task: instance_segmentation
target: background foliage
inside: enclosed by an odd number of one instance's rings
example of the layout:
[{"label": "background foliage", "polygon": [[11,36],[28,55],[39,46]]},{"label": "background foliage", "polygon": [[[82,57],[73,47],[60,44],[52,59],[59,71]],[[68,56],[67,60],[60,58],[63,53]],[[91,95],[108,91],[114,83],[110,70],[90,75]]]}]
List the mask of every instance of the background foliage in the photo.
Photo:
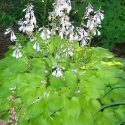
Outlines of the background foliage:
[{"label": "background foliage", "polygon": [[125,43],[125,11],[124,7],[125,5],[125,1],[123,0],[108,0],[110,1],[104,0],[84,0],[75,0],[73,1],[72,2],[72,6],[73,4],[74,11],[72,15],[73,15],[72,18],[76,21],[74,22],[77,26],[79,24],[83,15],[82,14],[85,10],[86,4],[90,3],[89,2],[93,5],[95,10],[101,6],[102,10],[104,10],[104,16],[105,16],[103,21],[102,22],[102,27],[100,29],[101,32],[101,36],[95,39],[94,40],[96,45],[99,45],[105,48],[113,49],[115,47],[116,43]]}]

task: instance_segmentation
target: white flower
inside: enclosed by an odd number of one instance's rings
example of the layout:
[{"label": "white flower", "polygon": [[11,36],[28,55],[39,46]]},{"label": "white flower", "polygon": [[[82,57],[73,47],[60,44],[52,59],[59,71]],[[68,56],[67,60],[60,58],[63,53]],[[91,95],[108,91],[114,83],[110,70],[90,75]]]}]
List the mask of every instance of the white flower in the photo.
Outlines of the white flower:
[{"label": "white flower", "polygon": [[10,39],[12,42],[16,41],[17,38],[14,33],[12,29],[10,28],[6,29],[6,32],[4,33],[5,35],[9,33],[11,33],[11,35]]},{"label": "white flower", "polygon": [[89,4],[86,8],[86,12],[85,17],[88,18],[88,17],[91,12],[93,12],[93,8],[91,4],[89,2]]},{"label": "white flower", "polygon": [[90,29],[90,30],[94,30],[93,29],[95,26],[94,20],[88,20],[86,27]]},{"label": "white flower", "polygon": [[63,69],[64,71],[64,67],[63,67],[55,66],[57,67],[53,67],[51,68],[56,68],[52,73],[52,75],[58,78],[62,77],[63,76],[62,71]]},{"label": "white flower", "polygon": [[82,40],[80,43],[81,47],[84,47],[86,45],[86,41],[87,40],[83,39]]},{"label": "white flower", "polygon": [[19,49],[15,49],[12,55],[13,57],[17,58],[17,59],[22,57],[22,55]]},{"label": "white flower", "polygon": [[15,35],[13,31],[12,30],[10,39],[12,42],[16,41],[17,37]]},{"label": "white flower", "polygon": [[11,32],[11,28],[7,28],[9,29],[6,29],[5,34],[4,32],[5,35]]},{"label": "white flower", "polygon": [[35,42],[34,46],[33,44],[33,49],[37,50],[35,51],[40,51],[40,46],[38,42]]},{"label": "white flower", "polygon": [[50,39],[50,35],[51,33],[48,28],[43,27],[38,29],[40,30],[38,31],[42,30],[40,37],[43,39],[41,40],[45,40]]}]

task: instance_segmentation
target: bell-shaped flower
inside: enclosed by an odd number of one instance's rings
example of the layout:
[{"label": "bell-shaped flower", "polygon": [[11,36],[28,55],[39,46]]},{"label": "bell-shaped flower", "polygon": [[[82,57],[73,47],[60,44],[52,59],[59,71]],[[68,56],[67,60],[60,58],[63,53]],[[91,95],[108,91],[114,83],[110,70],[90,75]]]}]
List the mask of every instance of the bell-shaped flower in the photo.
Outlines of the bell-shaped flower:
[{"label": "bell-shaped flower", "polygon": [[64,70],[64,67],[56,66],[55,66],[51,68],[56,68],[52,73],[52,75],[58,78],[63,77],[62,70]]},{"label": "bell-shaped flower", "polygon": [[5,34],[4,32],[5,35],[9,33],[11,33],[11,35],[10,39],[12,42],[16,41],[17,38],[14,33],[12,29],[11,28],[7,28],[9,29],[6,29]]},{"label": "bell-shaped flower", "polygon": [[41,40],[45,40],[50,39],[51,32],[50,31],[48,28],[42,27],[41,29],[40,27],[38,31],[42,30],[40,37],[43,39]]},{"label": "bell-shaped flower", "polygon": [[93,12],[93,8],[91,4],[89,2],[89,4],[86,8],[85,18],[88,18],[91,12]]},{"label": "bell-shaped flower", "polygon": [[15,49],[12,55],[13,57],[17,58],[17,59],[22,57],[22,55],[19,49],[17,49],[19,48]]},{"label": "bell-shaped flower", "polygon": [[40,51],[40,46],[38,42],[35,42],[34,46],[33,44],[33,49],[37,50],[35,51]]},{"label": "bell-shaped flower", "polygon": [[11,36],[10,39],[12,42],[16,41],[17,37],[15,36],[14,32],[11,32]]}]

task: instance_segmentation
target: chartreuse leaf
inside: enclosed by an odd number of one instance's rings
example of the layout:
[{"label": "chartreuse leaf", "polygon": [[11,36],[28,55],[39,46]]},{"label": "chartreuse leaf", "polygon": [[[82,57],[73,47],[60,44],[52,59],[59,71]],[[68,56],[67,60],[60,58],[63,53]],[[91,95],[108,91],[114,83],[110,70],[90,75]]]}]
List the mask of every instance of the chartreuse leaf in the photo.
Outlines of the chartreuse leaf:
[{"label": "chartreuse leaf", "polygon": [[42,117],[44,116],[40,115],[34,118],[31,118],[30,121],[30,125],[48,125],[47,122],[47,120]]},{"label": "chartreuse leaf", "polygon": [[52,119],[51,117],[51,121],[52,125],[63,125],[63,120],[59,112],[55,112],[57,113],[54,113]]},{"label": "chartreuse leaf", "polygon": [[5,64],[4,60],[0,60],[0,70],[2,70],[6,68],[6,64]]},{"label": "chartreuse leaf", "polygon": [[67,100],[66,103],[66,104],[61,113],[61,116],[64,118],[62,119],[68,121],[70,117],[76,120],[78,120],[79,114],[80,116],[81,108],[78,98],[74,97],[72,97],[71,100]]},{"label": "chartreuse leaf", "polygon": [[77,90],[78,85],[77,80],[77,76],[75,72],[70,71],[66,71],[65,73],[64,71],[64,74],[66,86],[72,90]]},{"label": "chartreuse leaf", "polygon": [[0,98],[0,112],[1,112],[5,111],[11,108],[12,104],[9,99],[10,98],[6,99],[8,98],[1,99],[3,98]]},{"label": "chartreuse leaf", "polygon": [[93,122],[93,117],[89,109],[90,108],[87,108],[83,110],[78,119],[79,125],[85,124],[86,125],[94,125]]},{"label": "chartreuse leaf", "polygon": [[5,86],[0,86],[0,98],[6,98],[10,96],[12,93],[10,89],[9,91],[9,88]]},{"label": "chartreuse leaf", "polygon": [[114,112],[112,110],[108,109],[104,110],[104,111],[99,113],[99,114],[96,115],[98,116],[94,116],[94,124],[97,125],[101,125],[99,124],[104,125],[115,125],[118,121],[115,117]]},{"label": "chartreuse leaf", "polygon": [[64,86],[65,86],[65,83],[63,79],[62,78],[58,78],[54,76],[51,75],[49,81],[50,79],[50,85],[55,88],[58,89],[59,89]]},{"label": "chartreuse leaf", "polygon": [[116,73],[113,72],[108,70],[101,70],[97,72],[96,75],[98,78],[102,79],[102,81],[105,81],[105,84],[113,84],[117,83],[119,79],[116,77]]},{"label": "chartreuse leaf", "polygon": [[5,70],[4,68],[4,75],[8,77],[15,75],[15,73],[11,72],[8,66]]},{"label": "chartreuse leaf", "polygon": [[43,113],[44,109],[44,101],[41,97],[41,99],[39,99],[35,101],[33,101],[35,102],[31,104],[27,109],[27,113],[28,113],[30,118],[34,118],[39,116],[39,115]]},{"label": "chartreuse leaf", "polygon": [[93,46],[93,56],[97,56],[101,59],[105,57],[113,56],[112,55],[112,54],[109,50],[99,47],[94,48]]},{"label": "chartreuse leaf", "polygon": [[47,75],[46,70],[46,64],[45,60],[43,60],[40,58],[35,58],[30,60],[31,68],[32,68],[31,73],[34,73],[36,75],[43,75],[43,76]]},{"label": "chartreuse leaf", "polygon": [[19,73],[23,72],[27,70],[27,64],[21,61],[17,60],[16,59],[16,63],[13,63],[9,65],[9,70],[14,73]]},{"label": "chartreuse leaf", "polygon": [[49,97],[48,107],[51,112],[56,112],[62,109],[64,106],[66,102],[65,101],[66,97],[63,95],[60,96],[55,93],[49,93],[52,95],[50,96]]}]

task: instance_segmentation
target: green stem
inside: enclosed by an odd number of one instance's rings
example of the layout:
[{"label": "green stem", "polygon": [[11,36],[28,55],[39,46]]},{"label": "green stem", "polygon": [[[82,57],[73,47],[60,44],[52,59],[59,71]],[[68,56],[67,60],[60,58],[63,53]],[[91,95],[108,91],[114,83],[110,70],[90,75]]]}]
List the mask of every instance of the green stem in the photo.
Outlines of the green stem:
[{"label": "green stem", "polygon": [[44,27],[45,23],[46,12],[47,0],[45,0],[44,10],[43,19],[43,25]]}]

